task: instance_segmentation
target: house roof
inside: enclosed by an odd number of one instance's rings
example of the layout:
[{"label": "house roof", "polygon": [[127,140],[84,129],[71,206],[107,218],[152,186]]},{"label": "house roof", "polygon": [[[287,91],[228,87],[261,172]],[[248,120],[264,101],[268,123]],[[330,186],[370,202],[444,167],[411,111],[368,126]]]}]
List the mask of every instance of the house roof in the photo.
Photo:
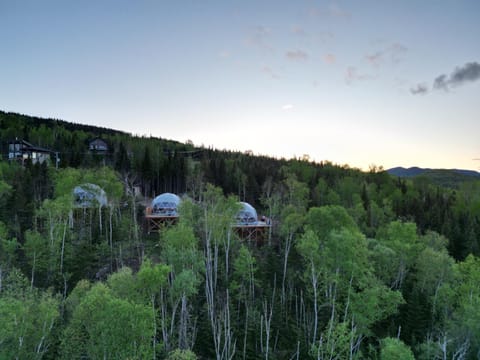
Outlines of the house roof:
[{"label": "house roof", "polygon": [[105,144],[107,144],[107,142],[101,138],[97,137],[98,138],[95,138],[89,141],[90,145],[91,144],[95,142],[101,142]]},{"label": "house roof", "polygon": [[12,140],[14,141],[10,141],[9,144],[15,144],[19,143],[23,145],[23,149],[33,151],[49,153],[54,153],[54,151],[42,147],[36,146],[25,140]]}]

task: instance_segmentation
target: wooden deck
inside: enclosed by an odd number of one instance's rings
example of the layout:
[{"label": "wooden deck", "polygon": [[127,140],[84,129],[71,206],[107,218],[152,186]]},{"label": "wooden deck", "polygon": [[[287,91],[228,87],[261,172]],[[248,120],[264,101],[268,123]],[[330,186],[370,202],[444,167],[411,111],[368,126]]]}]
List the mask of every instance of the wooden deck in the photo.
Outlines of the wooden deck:
[{"label": "wooden deck", "polygon": [[165,215],[152,213],[152,209],[149,207],[147,207],[145,217],[147,233],[149,234],[152,232],[158,232],[168,226],[175,225],[178,221],[178,215],[174,216],[167,216]]},{"label": "wooden deck", "polygon": [[235,232],[239,237],[247,242],[251,243],[255,243],[255,245],[259,246],[263,244],[268,241],[269,234],[269,230],[271,227],[271,225],[264,222],[258,222],[255,224],[236,224],[232,226]]}]

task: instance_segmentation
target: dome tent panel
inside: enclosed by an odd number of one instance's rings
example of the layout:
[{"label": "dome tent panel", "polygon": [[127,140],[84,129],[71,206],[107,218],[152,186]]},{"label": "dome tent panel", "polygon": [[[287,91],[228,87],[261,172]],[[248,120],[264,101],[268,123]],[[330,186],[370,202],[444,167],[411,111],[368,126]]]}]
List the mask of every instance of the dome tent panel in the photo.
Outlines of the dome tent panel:
[{"label": "dome tent panel", "polygon": [[181,198],[176,195],[171,193],[163,193],[153,199],[152,204],[152,214],[163,216],[178,216],[178,207],[181,202]]},{"label": "dome tent panel", "polygon": [[74,188],[73,192],[74,196],[74,205],[78,207],[83,207],[106,206],[107,204],[107,199],[105,191],[100,187],[95,184],[87,183],[78,186]]},{"label": "dome tent panel", "polygon": [[241,208],[241,209],[237,214],[236,219],[238,224],[243,225],[253,225],[257,223],[258,221],[258,217],[255,208],[249,204],[245,202],[240,202]]}]

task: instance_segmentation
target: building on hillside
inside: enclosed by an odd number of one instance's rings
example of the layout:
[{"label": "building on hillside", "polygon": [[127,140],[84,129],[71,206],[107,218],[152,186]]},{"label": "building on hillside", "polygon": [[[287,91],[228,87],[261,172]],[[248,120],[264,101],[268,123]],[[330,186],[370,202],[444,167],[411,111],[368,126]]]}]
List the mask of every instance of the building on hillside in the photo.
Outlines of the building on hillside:
[{"label": "building on hillside", "polygon": [[148,233],[157,232],[161,229],[166,226],[175,224],[178,220],[179,215],[178,212],[178,206],[180,205],[181,201],[180,197],[174,194],[170,193],[163,193],[153,199],[151,206],[147,207],[145,217],[147,225],[147,229]]},{"label": "building on hillside", "polygon": [[241,207],[235,218],[235,222],[233,226],[234,230],[239,237],[249,242],[255,242],[256,245],[261,245],[268,239],[271,226],[270,220],[263,216],[259,219],[255,208],[248,203],[244,202],[238,203]]},{"label": "building on hillside", "polygon": [[103,139],[99,138],[96,138],[89,142],[89,149],[91,152],[100,153],[107,153],[109,149],[108,146],[108,145]]},{"label": "building on hillside", "polygon": [[44,148],[36,146],[24,140],[20,140],[16,139],[8,143],[8,159],[12,161],[20,161],[23,165],[25,161],[30,160],[34,164],[38,163],[42,164],[46,161],[50,161],[51,157],[55,156],[55,161],[58,161],[58,157],[54,151]]}]

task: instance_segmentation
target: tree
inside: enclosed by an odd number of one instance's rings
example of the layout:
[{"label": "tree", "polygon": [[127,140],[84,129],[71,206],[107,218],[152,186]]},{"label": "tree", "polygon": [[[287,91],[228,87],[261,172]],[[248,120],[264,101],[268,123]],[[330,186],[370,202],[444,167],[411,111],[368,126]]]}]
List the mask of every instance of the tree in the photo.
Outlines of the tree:
[{"label": "tree", "polygon": [[71,321],[63,332],[61,348],[62,358],[66,359],[79,358],[85,355],[91,358],[116,359],[122,358],[141,359],[152,358],[152,349],[150,345],[152,337],[154,336],[150,310],[147,306],[116,297],[106,285],[98,283],[86,292],[85,296],[73,311]]},{"label": "tree", "polygon": [[5,291],[0,294],[0,358],[5,359],[41,359],[48,351],[51,345],[54,341],[53,334],[56,323],[60,316],[59,308],[60,302],[59,297],[51,294],[51,293],[29,288],[26,278],[17,271],[12,271],[6,281],[9,285]]},{"label": "tree", "polygon": [[25,254],[31,267],[31,288],[33,288],[35,280],[35,275],[39,270],[44,271],[47,269],[48,259],[47,253],[48,245],[46,240],[39,232],[27,230],[25,235],[26,239],[25,243],[23,247]]},{"label": "tree", "polygon": [[192,351],[188,350],[182,350],[178,349],[173,351],[168,355],[167,360],[197,360],[197,356]]},{"label": "tree", "polygon": [[223,273],[226,282],[229,282],[230,252],[233,238],[231,223],[238,210],[238,205],[234,198],[225,198],[220,189],[209,185],[203,196],[204,200],[203,211],[202,224],[204,231],[203,235],[205,270],[205,292],[207,303],[207,309],[213,338],[216,360],[229,359],[234,356],[236,349],[236,343],[231,326],[230,315],[230,298],[228,288],[224,291],[221,291],[219,284],[220,279],[219,274],[219,268],[221,265],[219,257],[219,252],[222,246],[225,256],[225,262]]},{"label": "tree", "polygon": [[16,251],[19,246],[18,242],[15,238],[11,239],[8,238],[8,233],[6,225],[0,221],[0,294],[2,291],[3,277],[5,276],[5,272],[11,268],[15,263],[16,255]]},{"label": "tree", "polygon": [[378,237],[381,243],[391,249],[396,254],[389,259],[390,263],[390,268],[395,270],[390,279],[390,286],[394,289],[398,289],[402,287],[404,281],[408,271],[410,271],[414,263],[416,256],[424,245],[420,243],[417,233],[417,228],[415,223],[411,222],[407,222],[393,221],[378,233]]},{"label": "tree", "polygon": [[[152,342],[153,354],[153,359],[157,358],[156,357],[157,330],[157,314],[158,312],[155,305],[157,296],[160,295],[162,314],[164,309],[163,298],[163,290],[166,286],[169,273],[171,269],[169,266],[162,264],[153,265],[148,259],[145,259],[137,275],[137,286],[146,296],[150,300],[152,315],[152,322],[154,329],[154,334]],[[163,316],[162,317],[162,331],[165,328]],[[165,346],[167,344],[167,340],[164,335]]]},{"label": "tree", "polygon": [[325,357],[325,351],[332,351],[332,344],[339,345],[337,337],[342,333],[348,331],[349,347],[348,356],[352,356],[357,353],[365,336],[372,334],[371,330],[374,324],[387,318],[396,312],[399,306],[403,301],[401,294],[393,291],[380,284],[373,274],[366,238],[358,230],[355,224],[343,208],[336,206],[327,206],[320,208],[311,208],[307,215],[306,231],[297,244],[297,250],[304,260],[306,269],[305,274],[305,280],[309,284],[313,295],[312,336],[309,342],[316,350],[318,359]]},{"label": "tree", "polygon": [[[201,280],[201,275],[204,268],[203,257],[197,246],[198,242],[194,235],[193,229],[185,223],[181,222],[177,226],[167,229],[163,235],[161,241],[162,247],[161,256],[164,262],[169,265],[171,270],[169,279],[168,296],[171,310],[170,317],[170,321],[171,325],[167,335],[165,326],[162,327],[165,342],[167,346],[167,351],[174,344],[183,350],[190,349],[194,346],[195,328],[191,326],[190,319],[188,301],[197,293]],[[180,305],[180,310],[178,324],[176,322],[177,310]],[[165,313],[165,307],[162,312],[163,317]],[[178,335],[174,336],[175,329]],[[162,318],[162,324],[166,320]]]},{"label": "tree", "polygon": [[410,348],[406,345],[400,340],[395,338],[386,338],[382,340],[381,345],[380,360],[416,360]]}]

